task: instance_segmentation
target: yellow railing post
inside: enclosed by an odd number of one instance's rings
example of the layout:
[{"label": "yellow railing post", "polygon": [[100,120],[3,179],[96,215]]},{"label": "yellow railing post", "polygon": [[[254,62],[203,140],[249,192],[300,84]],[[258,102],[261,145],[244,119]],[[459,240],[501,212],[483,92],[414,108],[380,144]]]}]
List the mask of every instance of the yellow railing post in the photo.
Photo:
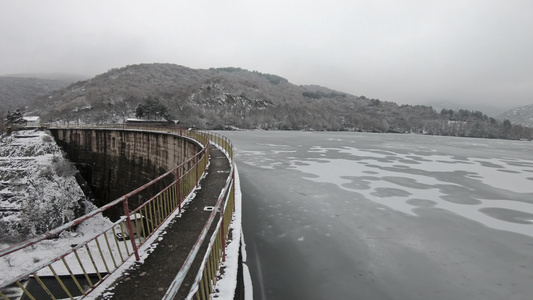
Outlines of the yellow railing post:
[{"label": "yellow railing post", "polygon": [[179,212],[181,215],[181,187],[180,172],[178,167],[176,170],[177,173],[176,176],[177,177],[175,185],[176,185],[177,192],[178,206]]}]

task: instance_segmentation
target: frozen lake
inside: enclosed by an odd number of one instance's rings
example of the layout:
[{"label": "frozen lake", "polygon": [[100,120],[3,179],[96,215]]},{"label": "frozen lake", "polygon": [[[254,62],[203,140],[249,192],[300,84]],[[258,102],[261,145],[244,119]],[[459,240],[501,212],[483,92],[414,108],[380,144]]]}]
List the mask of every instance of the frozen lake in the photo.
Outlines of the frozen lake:
[{"label": "frozen lake", "polygon": [[243,198],[243,230],[248,253],[247,262],[252,278],[255,300],[262,299],[532,299],[533,289],[533,143],[527,142],[395,134],[245,131],[241,132],[221,132],[235,144]]}]

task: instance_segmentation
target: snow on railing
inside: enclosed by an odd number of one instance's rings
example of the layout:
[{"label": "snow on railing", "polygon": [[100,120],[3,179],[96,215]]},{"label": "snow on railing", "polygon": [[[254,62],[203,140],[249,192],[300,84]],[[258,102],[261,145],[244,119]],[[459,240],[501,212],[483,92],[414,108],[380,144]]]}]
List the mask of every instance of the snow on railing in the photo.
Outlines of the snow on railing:
[{"label": "snow on railing", "polygon": [[[47,295],[53,298],[70,298],[87,295],[116,270],[130,257],[134,255],[139,260],[138,248],[177,210],[181,211],[184,202],[197,186],[208,165],[209,151],[209,135],[201,132],[185,131],[180,130],[180,134],[198,141],[204,146],[199,152],[175,168],[133,191],[81,217],[42,235],[0,251],[0,259],[8,263],[10,271],[18,272],[0,283],[0,298],[10,299],[2,292],[16,286],[30,299],[36,299],[32,294]],[[123,217],[113,223],[101,215],[111,209],[115,209],[125,213]],[[51,284],[60,284],[60,292],[49,289],[50,284],[42,280],[42,276],[53,276],[56,280]],[[141,205],[130,210],[130,199],[141,196],[149,199]],[[35,257],[41,255],[35,251],[57,247],[51,256]],[[99,228],[91,234],[85,231],[79,237],[76,228],[85,228],[94,229],[96,223]],[[160,187],[162,183],[165,187],[147,197],[150,187]],[[28,285],[28,277],[33,277],[38,284]],[[163,128],[164,131],[178,133],[176,129]],[[28,255],[33,255],[32,261],[28,262]],[[62,239],[66,235],[69,239]],[[70,242],[65,245],[64,241]]]}]

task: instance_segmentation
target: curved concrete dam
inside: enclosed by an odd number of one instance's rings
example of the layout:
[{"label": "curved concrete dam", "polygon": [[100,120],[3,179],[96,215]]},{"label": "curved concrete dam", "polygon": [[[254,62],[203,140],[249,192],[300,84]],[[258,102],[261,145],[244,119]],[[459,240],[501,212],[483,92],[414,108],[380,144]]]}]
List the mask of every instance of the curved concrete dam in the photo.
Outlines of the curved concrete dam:
[{"label": "curved concrete dam", "polygon": [[[139,187],[167,171],[174,168],[199,152],[202,147],[194,140],[185,137],[163,132],[103,129],[72,129],[49,129],[56,141],[67,154],[68,158],[75,163],[85,181],[89,185],[89,189],[85,188],[86,192],[92,193],[95,205],[101,206]],[[142,203],[131,203],[137,206]],[[142,197],[137,201],[142,202]]]}]

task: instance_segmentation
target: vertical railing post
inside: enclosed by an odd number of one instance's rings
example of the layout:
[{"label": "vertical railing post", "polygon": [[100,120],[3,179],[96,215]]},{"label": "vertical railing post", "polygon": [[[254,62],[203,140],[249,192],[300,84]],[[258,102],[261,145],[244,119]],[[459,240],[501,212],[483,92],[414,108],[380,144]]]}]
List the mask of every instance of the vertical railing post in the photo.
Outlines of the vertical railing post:
[{"label": "vertical railing post", "polygon": [[222,232],[221,239],[222,257],[222,261],[225,262],[225,235],[226,237],[225,228],[225,201],[222,201],[221,206],[220,217],[221,215],[221,225],[220,229]]},{"label": "vertical railing post", "polygon": [[178,210],[180,214],[181,212],[181,188],[180,179],[180,175],[179,166],[176,171],[177,174],[175,175],[177,176],[176,183],[177,192],[178,204]]},{"label": "vertical railing post", "polygon": [[137,262],[138,260],[139,262],[140,258],[138,251],[135,241],[133,230],[133,227],[130,219],[130,215],[128,201],[128,197],[125,197],[124,204],[124,210],[126,218],[126,222],[129,234],[129,236],[135,255]]},{"label": "vertical railing post", "polygon": [[235,211],[235,205],[236,207],[235,202],[235,168],[232,168],[232,183],[233,199],[233,214]]},{"label": "vertical railing post", "polygon": [[195,156],[196,167],[195,165],[196,181],[196,187],[199,187],[199,174],[198,170],[199,166],[199,157],[201,154],[201,152],[199,153]]}]

